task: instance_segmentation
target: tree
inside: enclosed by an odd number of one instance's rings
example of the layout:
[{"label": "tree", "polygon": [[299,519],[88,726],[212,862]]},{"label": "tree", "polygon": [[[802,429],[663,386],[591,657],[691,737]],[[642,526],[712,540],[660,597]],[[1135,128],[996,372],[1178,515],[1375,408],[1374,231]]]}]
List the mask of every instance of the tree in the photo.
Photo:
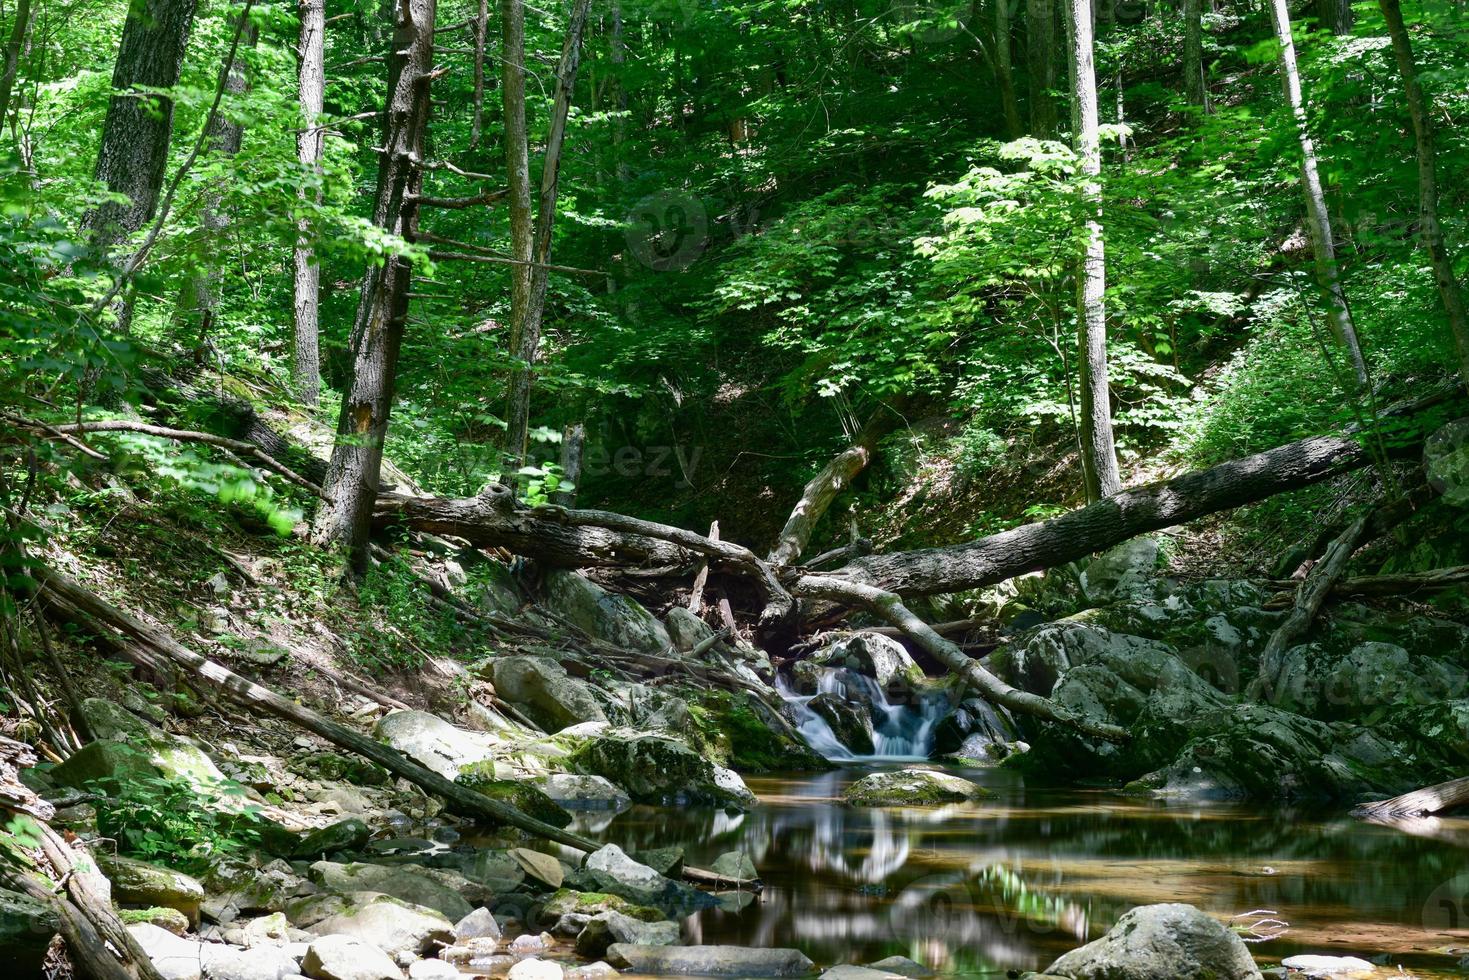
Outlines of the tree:
[{"label": "tree", "polygon": [[[344,545],[353,572],[365,572],[373,501],[377,494],[383,449],[395,387],[397,364],[406,321],[412,260],[397,251],[367,268],[351,337],[352,374],[344,396],[335,441],[323,488],[323,500],[313,521],[312,536],[318,542]],[[426,125],[431,106],[430,85],[433,78],[433,43],[436,0],[400,0],[395,12],[395,27],[388,56],[388,93],[373,219],[375,225],[389,234],[410,242],[415,236],[422,188]]]},{"label": "tree", "polygon": [[1207,109],[1207,94],[1202,53],[1202,0],[1184,0],[1184,43],[1183,56],[1184,86],[1186,101],[1191,105]]},{"label": "tree", "polygon": [[1362,389],[1368,385],[1368,372],[1340,276],[1331,223],[1319,175],[1315,147],[1310,131],[1299,75],[1287,0],[1271,0],[1271,10],[1278,47],[1284,94],[1296,130],[1301,152],[1301,190],[1305,201],[1308,232],[1313,249],[1317,279],[1326,301],[1331,329],[1338,342],[1346,349],[1357,388]]},{"label": "tree", "polygon": [[1080,437],[1083,474],[1089,502],[1116,494],[1121,488],[1112,427],[1108,370],[1105,295],[1106,265],[1101,216],[1101,156],[1098,127],[1098,101],[1095,74],[1091,0],[1069,0],[1069,20],[1071,57],[1070,68],[1074,146],[1078,162],[1079,190],[1080,253],[1077,271],[1077,304]]},{"label": "tree", "polygon": [[1012,67],[1012,42],[1009,6],[1010,0],[992,0],[994,12],[995,52],[995,71],[1006,123],[1006,133],[1009,138],[1016,139],[1023,133],[1016,100]]},{"label": "tree", "polygon": [[[302,130],[297,134],[297,159],[306,175],[319,178],[325,131],[322,122],[325,81],[324,56],[325,0],[300,0],[300,20],[298,90]],[[309,234],[311,223],[303,218],[298,225],[299,236],[294,248],[293,377],[298,396],[308,405],[317,405],[320,386],[319,348],[319,304],[320,270]]]},{"label": "tree", "polygon": [[1057,85],[1056,52],[1057,27],[1055,21],[1055,0],[1027,0],[1026,12],[1027,62],[1030,126],[1035,135],[1047,138],[1054,137],[1058,124],[1058,116],[1054,91]]},{"label": "tree", "polygon": [[[510,255],[515,264],[511,269],[509,353],[513,356],[520,350],[531,299],[532,261],[535,234],[530,185],[528,136],[526,118],[524,10],[523,0],[501,0],[502,36],[502,75],[501,82],[510,228]],[[505,442],[507,465],[501,482],[512,486],[524,452],[525,434],[509,424]],[[515,412],[515,392],[512,380],[507,415]]]},{"label": "tree", "polygon": [[1469,316],[1463,290],[1454,272],[1452,260],[1438,217],[1438,183],[1434,128],[1429,105],[1418,76],[1410,38],[1398,0],[1378,0],[1387,26],[1404,91],[1415,138],[1415,148],[1418,167],[1420,204],[1420,234],[1429,256],[1435,280],[1458,350],[1461,374],[1469,384]]},{"label": "tree", "polygon": [[[197,0],[139,0],[129,7],[112,78],[112,93],[107,108],[94,175],[110,191],[124,196],[125,201],[104,203],[84,217],[83,224],[95,247],[105,252],[144,226],[154,214],[165,174],[172,129],[173,100],[166,95],[146,94],[137,90],[170,88],[178,83]],[[120,326],[125,330],[131,315],[131,304],[125,301],[118,308]]]},{"label": "tree", "polygon": [[3,64],[0,64],[0,127],[8,117],[11,96],[16,78],[18,74],[20,57],[27,43],[31,17],[31,0],[18,0],[14,13],[14,21],[11,34],[5,46]]}]

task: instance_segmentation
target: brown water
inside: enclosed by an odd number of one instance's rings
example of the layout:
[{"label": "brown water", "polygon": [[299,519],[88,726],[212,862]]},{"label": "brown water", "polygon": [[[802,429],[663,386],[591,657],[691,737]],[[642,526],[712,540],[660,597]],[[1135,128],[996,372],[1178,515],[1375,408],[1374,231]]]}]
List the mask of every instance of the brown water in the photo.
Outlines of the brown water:
[{"label": "brown water", "polygon": [[958,976],[1004,976],[1006,970],[1039,970],[1061,953],[1101,934],[1132,906],[1165,901],[1190,902],[1222,918],[1265,909],[1284,925],[1261,929],[1283,934],[1251,947],[1262,966],[1301,952],[1381,958],[1380,976],[1469,977],[1458,961],[1469,949],[1469,821],[1451,819],[1404,830],[1368,825],[1340,815],[1251,805],[1182,805],[1122,798],[1107,793],[1029,788],[1014,774],[987,769],[964,773],[998,792],[999,800],[953,807],[874,810],[844,807],[839,798],[845,786],[873,767],[822,774],[748,779],[763,805],[743,816],[707,810],[637,807],[617,817],[585,817],[582,826],[631,850],[682,844],[690,864],[706,864],[723,851],[745,850],[766,880],[764,893],[737,911],[710,910],[686,923],[689,942],[797,947],[821,965],[865,963],[897,952]]}]

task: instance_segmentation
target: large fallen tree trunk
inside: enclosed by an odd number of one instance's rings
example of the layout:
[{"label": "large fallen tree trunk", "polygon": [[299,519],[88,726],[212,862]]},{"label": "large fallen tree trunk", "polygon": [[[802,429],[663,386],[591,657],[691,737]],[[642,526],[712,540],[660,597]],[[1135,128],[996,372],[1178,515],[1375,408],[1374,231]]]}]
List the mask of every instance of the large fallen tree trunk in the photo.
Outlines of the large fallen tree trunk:
[{"label": "large fallen tree trunk", "polygon": [[[74,621],[92,622],[110,633],[116,633],[159,654],[187,672],[249,708],[265,712],[318,735],[342,749],[364,757],[446,801],[454,812],[515,827],[539,837],[589,853],[603,846],[596,841],[543,822],[515,808],[460,785],[424,767],[389,746],[332,721],[322,715],[280,695],[183,646],[163,629],[142,621],[107,602],[64,573],[42,565],[32,572],[45,598]],[[735,882],[701,869],[685,868],[684,876],[694,882],[758,887],[758,881]]]},{"label": "large fallen tree trunk", "polygon": [[773,565],[793,565],[804,551],[816,526],[834,501],[869,464],[874,455],[877,441],[891,426],[885,413],[864,428],[852,445],[830,460],[804,487],[801,497],[793,508],[767,559]]},{"label": "large fallen tree trunk", "polygon": [[[1307,486],[1371,463],[1369,451],[1355,439],[1343,435],[1310,438],[1162,482],[1124,492],[1044,522],[1027,525],[964,544],[861,558],[827,574],[907,596],[948,593],[991,585],[1016,576],[1070,562],[1144,534]],[[1405,447],[1404,455],[1416,454],[1416,447]]]},{"label": "large fallen tree trunk", "polygon": [[1453,808],[1469,805],[1469,776],[1412,791],[1387,800],[1363,804],[1352,811],[1353,815],[1367,819],[1388,820],[1419,817],[1440,813]]}]

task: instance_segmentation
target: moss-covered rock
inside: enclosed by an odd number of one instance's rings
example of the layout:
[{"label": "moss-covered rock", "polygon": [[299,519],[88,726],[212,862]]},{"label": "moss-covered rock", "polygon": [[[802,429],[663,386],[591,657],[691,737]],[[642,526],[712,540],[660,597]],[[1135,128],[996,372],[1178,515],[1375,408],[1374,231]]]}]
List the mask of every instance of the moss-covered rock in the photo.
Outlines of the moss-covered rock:
[{"label": "moss-covered rock", "polygon": [[568,762],[578,771],[603,776],[627,790],[635,800],[665,804],[703,803],[746,810],[758,801],[735,772],[712,763],[680,742],[668,737],[625,730],[613,730],[592,739],[572,753]]},{"label": "moss-covered rock", "polygon": [[174,908],[159,906],[141,909],[122,909],[118,911],[119,918],[124,924],[147,923],[163,929],[177,936],[182,936],[189,930],[190,920],[186,915]]},{"label": "moss-covered rock", "polygon": [[529,782],[497,778],[493,762],[480,762],[465,766],[455,781],[484,795],[514,807],[535,818],[558,828],[567,826],[572,820],[571,814],[560,806],[538,787]]},{"label": "moss-covered rock", "polygon": [[603,892],[585,892],[562,888],[555,892],[542,906],[541,922],[551,924],[567,914],[593,916],[610,910],[645,922],[663,921],[665,917],[659,909],[640,905],[614,894]]},{"label": "moss-covered rock", "polygon": [[141,861],[119,856],[100,853],[94,856],[98,866],[111,883],[113,900],[120,904],[147,907],[161,906],[174,909],[186,916],[190,923],[197,924],[205,893],[202,884],[196,879],[188,875]]},{"label": "moss-covered rock", "polygon": [[0,961],[8,966],[13,976],[42,976],[41,966],[51,940],[60,927],[54,912],[48,905],[16,892],[0,889]]},{"label": "moss-covered rock", "polygon": [[844,794],[845,802],[855,806],[931,806],[993,798],[995,794],[982,786],[952,774],[934,770],[912,768],[897,771],[873,773],[852,784]]}]

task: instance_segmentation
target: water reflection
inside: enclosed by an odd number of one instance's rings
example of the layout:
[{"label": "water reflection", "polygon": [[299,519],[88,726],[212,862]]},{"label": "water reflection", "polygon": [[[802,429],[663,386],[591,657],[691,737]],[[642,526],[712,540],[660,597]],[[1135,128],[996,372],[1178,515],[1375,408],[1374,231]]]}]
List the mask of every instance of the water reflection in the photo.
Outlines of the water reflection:
[{"label": "water reflection", "polygon": [[1423,838],[1341,817],[1223,805],[1180,807],[1077,791],[1027,790],[1014,774],[990,770],[967,773],[1000,793],[999,801],[934,809],[856,809],[840,805],[841,790],[871,767],[808,776],[749,779],[763,806],[748,814],[638,807],[619,816],[605,834],[632,849],[681,843],[690,863],[707,863],[724,851],[742,849],[752,857],[768,884],[763,895],[746,906],[711,910],[688,920],[689,941],[799,947],[822,965],[866,962],[898,952],[961,975],[985,976],[1042,968],[1062,952],[1100,934],[1133,905],[1164,901],[1188,901],[1224,918],[1255,909],[1275,909],[1291,926],[1285,936],[1253,948],[1260,959],[1275,960],[1296,952],[1390,956],[1421,978],[1469,976],[1456,963],[1469,945],[1469,932],[1425,913],[1425,904],[1464,868],[1464,824]]}]

